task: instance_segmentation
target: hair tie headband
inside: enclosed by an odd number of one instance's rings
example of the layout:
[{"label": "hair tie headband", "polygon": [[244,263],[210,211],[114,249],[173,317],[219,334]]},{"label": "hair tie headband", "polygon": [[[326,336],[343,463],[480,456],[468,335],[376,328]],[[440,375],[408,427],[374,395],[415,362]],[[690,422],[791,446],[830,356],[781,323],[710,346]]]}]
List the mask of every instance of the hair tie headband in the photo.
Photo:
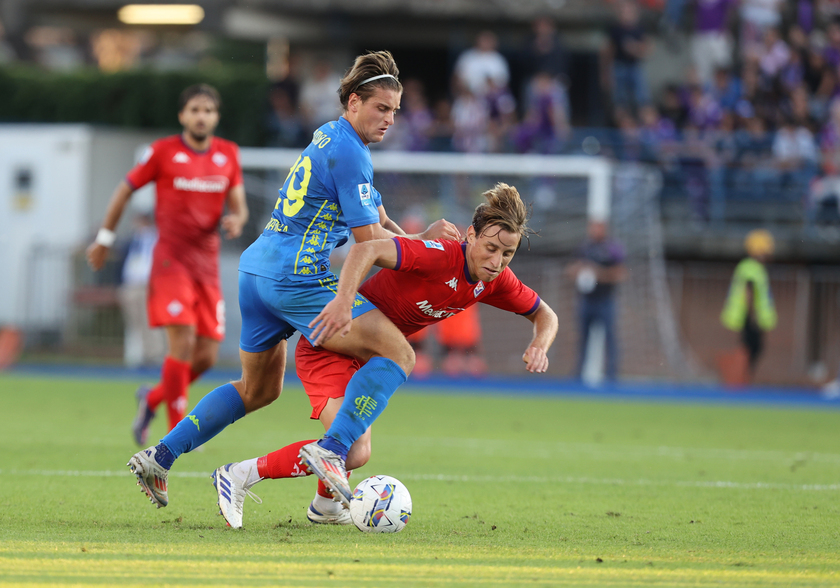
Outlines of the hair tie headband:
[{"label": "hair tie headband", "polygon": [[392,78],[396,80],[398,79],[390,74],[383,74],[371,77],[359,83],[356,87],[357,88],[365,84],[379,79],[388,78]]}]

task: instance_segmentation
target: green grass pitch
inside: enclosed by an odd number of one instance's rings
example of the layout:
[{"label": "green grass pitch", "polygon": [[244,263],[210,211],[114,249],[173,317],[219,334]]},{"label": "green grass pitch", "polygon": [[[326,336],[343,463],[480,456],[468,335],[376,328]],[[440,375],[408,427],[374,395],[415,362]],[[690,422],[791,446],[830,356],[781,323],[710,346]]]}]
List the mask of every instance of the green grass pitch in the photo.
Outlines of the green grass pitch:
[{"label": "green grass pitch", "polygon": [[[638,586],[840,586],[840,411],[788,408],[428,392],[409,386],[397,393],[373,430],[373,460],[353,476],[391,474],[408,485],[415,511],[405,531],[394,535],[365,534],[353,528],[310,525],[304,514],[316,486],[313,478],[262,482],[254,488],[264,504],[246,503],[244,529],[231,530],[218,515],[209,474],[218,465],[261,455],[296,440],[321,436],[320,423],[308,420],[309,405],[301,389],[290,385],[276,403],[236,423],[202,450],[179,458],[170,476],[170,506],[157,510],[142,495],[124,464],[135,450],[128,429],[135,409],[133,395],[137,382],[48,378],[0,374],[0,584],[4,586]],[[194,403],[213,386],[211,381],[191,388]],[[165,418],[156,420],[154,438],[164,434]]]}]

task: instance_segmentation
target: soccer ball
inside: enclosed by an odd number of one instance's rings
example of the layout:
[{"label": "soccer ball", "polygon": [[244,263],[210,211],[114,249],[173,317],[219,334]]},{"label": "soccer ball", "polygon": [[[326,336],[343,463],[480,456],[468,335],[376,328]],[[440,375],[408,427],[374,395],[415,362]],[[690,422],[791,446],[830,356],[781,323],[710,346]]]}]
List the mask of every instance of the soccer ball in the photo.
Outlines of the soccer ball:
[{"label": "soccer ball", "polygon": [[391,476],[380,475],[370,477],[360,482],[355,489],[350,504],[349,512],[352,520],[358,529],[364,532],[386,532],[395,533],[401,531],[407,524],[412,512],[412,501],[408,490],[401,482]]}]

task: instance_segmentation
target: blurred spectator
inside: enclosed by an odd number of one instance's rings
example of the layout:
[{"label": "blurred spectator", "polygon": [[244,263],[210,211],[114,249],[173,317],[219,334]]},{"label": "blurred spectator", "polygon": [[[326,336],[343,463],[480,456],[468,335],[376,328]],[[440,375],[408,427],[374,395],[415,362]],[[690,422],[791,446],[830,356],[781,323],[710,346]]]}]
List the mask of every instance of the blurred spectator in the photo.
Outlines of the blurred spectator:
[{"label": "blurred spectator", "polygon": [[524,74],[525,92],[533,77],[539,73],[544,73],[564,84],[568,84],[568,55],[557,32],[555,24],[551,18],[544,16],[536,19],[532,22],[532,36],[522,52],[520,58],[520,71]]},{"label": "blurred spectator", "polygon": [[739,107],[739,113],[742,117],[743,129],[738,132],[737,142],[738,146],[737,167],[735,174],[735,181],[739,189],[740,194],[758,200],[764,198],[767,194],[768,185],[773,179],[773,171],[769,164],[771,153],[772,140],[767,131],[764,119],[756,115],[748,103],[742,103]]},{"label": "blurred spectator", "polygon": [[809,129],[801,125],[797,125],[792,118],[785,116],[781,126],[777,131],[772,147],[774,168],[779,172],[779,182],[775,184],[783,190],[782,196],[788,196],[788,199],[798,199],[804,201],[811,181],[816,174],[818,157],[817,146],[812,133]]},{"label": "blurred spectator", "polygon": [[475,94],[464,84],[456,83],[456,97],[452,106],[451,115],[453,126],[453,145],[457,151],[471,153],[487,153],[490,143],[488,134],[489,112],[487,102]]},{"label": "blurred spectator", "polygon": [[748,57],[753,56],[760,52],[759,47],[765,32],[769,28],[777,28],[781,23],[781,10],[784,0],[740,0],[741,31],[740,32],[741,54]]},{"label": "blurred spectator", "polygon": [[603,221],[589,221],[587,232],[587,238],[577,252],[576,259],[567,269],[567,275],[574,280],[579,293],[578,302],[579,339],[578,360],[576,372],[577,379],[582,377],[587,351],[591,327],[596,323],[601,323],[605,333],[605,376],[608,381],[615,381],[618,375],[619,363],[616,329],[616,313],[615,302],[617,285],[625,279],[626,275],[624,249],[618,242],[609,238],[607,224]]},{"label": "blurred spectator", "polygon": [[740,78],[732,75],[731,70],[724,68],[718,68],[715,72],[710,89],[710,93],[712,97],[722,110],[733,111],[741,97],[742,89]]},{"label": "blurred spectator", "polygon": [[812,185],[807,210],[807,218],[810,224],[835,224],[840,222],[840,99],[835,99],[831,106],[831,117],[822,130],[820,142],[822,177]]},{"label": "blurred spectator", "polygon": [[711,222],[719,223],[724,220],[726,206],[726,202],[730,196],[730,188],[734,181],[734,170],[739,150],[735,128],[735,114],[730,111],[724,111],[718,128],[712,132],[709,138],[709,143],[712,149],[712,154],[709,165],[709,197],[710,205],[709,210]]},{"label": "blurred spectator", "polygon": [[547,72],[539,72],[531,79],[526,95],[526,109],[524,118],[514,136],[514,143],[517,150],[522,153],[539,153],[546,154],[559,153],[570,132],[568,117],[568,97],[562,84]]},{"label": "blurred spectator", "polygon": [[746,370],[741,369],[741,382],[732,383],[749,383],[754,376],[759,358],[764,348],[764,333],[775,328],[777,317],[765,264],[774,253],[774,239],[768,231],[761,229],[750,231],[745,240],[745,246],[748,256],[738,264],[733,275],[728,295],[721,316],[721,321],[724,327],[739,334]]},{"label": "blurred spectator", "polygon": [[688,118],[688,108],[681,99],[678,86],[674,84],[669,84],[664,88],[661,99],[659,110],[663,118],[670,120],[673,125],[678,129],[683,127]]},{"label": "blurred spectator", "polygon": [[486,30],[479,34],[473,47],[463,52],[457,59],[454,69],[454,83],[456,87],[460,84],[468,90],[475,96],[481,98],[487,94],[490,81],[496,88],[504,88],[508,86],[510,75],[508,64],[506,60],[497,50],[498,41],[496,35],[492,31]]},{"label": "blurred spectator", "polygon": [[[401,103],[401,108],[398,114],[399,124],[394,125],[394,130],[400,138],[403,149],[410,151],[425,151],[430,149],[430,135],[433,123],[433,114],[429,107],[426,99],[423,85],[420,80],[410,78],[403,81],[403,93]],[[420,232],[426,228],[421,227]]]},{"label": "blurred spectator", "polygon": [[718,69],[730,67],[732,63],[733,45],[732,39],[727,26],[732,8],[738,0],[696,0],[695,17],[694,21],[695,31],[691,41],[692,57],[701,83],[706,84],[711,83],[714,72]]},{"label": "blurred spectator", "polygon": [[445,98],[440,98],[434,104],[431,123],[428,130],[428,147],[430,151],[443,152],[452,151],[454,147],[453,140],[454,130],[454,126],[452,118],[452,107],[449,101]]},{"label": "blurred spectator", "polygon": [[714,151],[704,135],[698,127],[689,123],[683,130],[678,160],[680,172],[683,180],[693,221],[702,222],[709,220],[710,188],[708,171],[714,159]]},{"label": "blurred spectator", "polygon": [[790,59],[791,55],[790,49],[781,37],[777,28],[773,27],[769,27],[764,30],[761,45],[757,46],[757,55],[760,72],[766,79],[771,80],[777,78],[787,64]]},{"label": "blurred spectator", "polygon": [[124,362],[127,367],[134,368],[146,365],[159,364],[163,359],[165,351],[165,340],[163,330],[149,328],[146,309],[148,294],[148,284],[152,266],[152,253],[158,237],[151,214],[137,214],[134,219],[134,230],[126,251],[121,274],[121,285],[119,289],[119,296],[125,328],[124,343]]},{"label": "blurred spectator", "polygon": [[312,70],[312,75],[302,82],[299,101],[301,109],[304,115],[304,120],[309,132],[313,131],[326,122],[337,120],[341,114],[340,104],[337,92],[340,85],[341,76],[335,72],[330,62],[326,60],[318,60]]},{"label": "blurred spectator", "polygon": [[497,86],[492,80],[488,80],[488,89],[485,97],[488,114],[488,126],[489,152],[496,152],[503,151],[507,145],[507,137],[516,124],[516,101],[507,86]]},{"label": "blurred spectator", "polygon": [[305,146],[309,140],[309,136],[299,115],[290,89],[287,85],[277,84],[270,89],[269,97],[270,109],[267,119],[267,145],[271,147],[293,148]]},{"label": "blurred spectator", "polygon": [[650,44],[639,19],[639,10],[634,0],[621,0],[617,5],[618,23],[609,30],[609,41],[602,52],[602,85],[610,90],[615,106],[634,112],[638,107],[648,104],[650,100],[648,86],[642,67],[643,62],[650,50]]}]

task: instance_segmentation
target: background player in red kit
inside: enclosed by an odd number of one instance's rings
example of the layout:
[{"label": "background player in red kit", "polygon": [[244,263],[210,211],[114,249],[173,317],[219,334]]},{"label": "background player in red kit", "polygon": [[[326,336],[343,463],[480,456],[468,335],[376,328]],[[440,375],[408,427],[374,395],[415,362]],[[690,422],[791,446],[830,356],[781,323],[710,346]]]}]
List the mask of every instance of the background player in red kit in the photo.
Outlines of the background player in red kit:
[{"label": "background player in red kit", "polygon": [[[296,369],[313,406],[311,418],[321,420],[325,429],[329,428],[343,401],[346,384],[361,365],[354,358],[326,350],[317,345],[337,332],[347,333],[352,301],[357,291],[372,302],[407,336],[458,313],[479,302],[522,315],[533,324],[533,337],[523,355],[527,371],[534,373],[544,372],[548,367],[547,351],[555,338],[558,327],[557,315],[532,289],[522,283],[507,266],[527,233],[527,210],[516,188],[501,183],[483,195],[488,200],[477,208],[464,242],[411,240],[402,237],[358,243],[352,247],[342,269],[337,296],[312,323],[322,323],[313,333],[314,346],[302,337],[298,342],[295,359]],[[216,470],[216,477],[225,479],[226,483],[217,485],[217,492],[228,492],[232,500],[219,500],[220,511],[230,526],[241,527],[244,498],[254,484],[265,478],[284,478],[308,475],[306,468],[298,456],[299,448],[312,441],[300,441],[262,457],[226,465]],[[318,492],[306,515],[313,523],[350,524],[349,513],[336,503],[323,483],[319,482]],[[346,460],[347,470],[360,467],[368,461],[371,451],[371,432],[369,428],[352,446]],[[385,268],[358,288],[360,283],[374,264]]]},{"label": "background player in red kit", "polygon": [[[115,239],[114,231],[133,192],[153,180],[156,186],[155,218],[159,235],[155,249],[149,287],[148,312],[150,327],[166,327],[168,349],[159,383],[155,388],[142,387],[137,391],[138,411],[132,430],[136,443],[145,445],[149,425],[159,404],[167,403],[170,429],[182,419],[186,411],[188,385],[216,363],[220,341],[224,338],[224,307],[219,278],[220,223],[227,238],[238,238],[248,217],[237,144],[212,135],[219,121],[220,96],[212,86],[199,84],[187,88],[181,93],[178,118],[184,132],[154,142],[114,191],[99,233],[87,251],[88,262],[95,271],[101,268]],[[229,213],[222,216],[226,205]]]}]

